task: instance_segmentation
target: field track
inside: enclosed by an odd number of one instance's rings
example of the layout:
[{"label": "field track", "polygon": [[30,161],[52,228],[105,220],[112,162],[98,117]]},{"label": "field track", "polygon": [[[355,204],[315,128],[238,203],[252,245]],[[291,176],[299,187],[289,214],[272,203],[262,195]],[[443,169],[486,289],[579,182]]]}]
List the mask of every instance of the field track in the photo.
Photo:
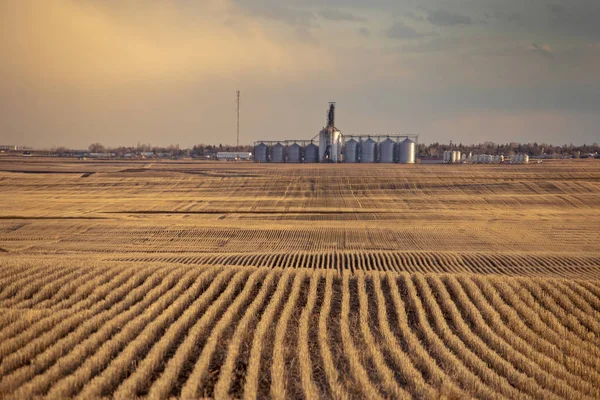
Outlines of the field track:
[{"label": "field track", "polygon": [[177,162],[79,162],[47,159],[11,160],[0,158],[0,334],[0,398],[186,398],[470,398],[600,399],[600,162],[559,162],[540,165],[494,166],[269,165]]}]

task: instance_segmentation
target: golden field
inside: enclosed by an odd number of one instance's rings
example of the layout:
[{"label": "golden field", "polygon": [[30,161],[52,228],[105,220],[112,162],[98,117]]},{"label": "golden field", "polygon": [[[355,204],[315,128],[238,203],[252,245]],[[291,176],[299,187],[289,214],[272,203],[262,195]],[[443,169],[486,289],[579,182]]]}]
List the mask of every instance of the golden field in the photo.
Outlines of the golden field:
[{"label": "golden field", "polygon": [[58,398],[233,398],[600,398],[600,161],[589,160],[523,165],[271,165],[180,161],[132,162],[0,157],[0,397],[18,399],[39,397]]}]

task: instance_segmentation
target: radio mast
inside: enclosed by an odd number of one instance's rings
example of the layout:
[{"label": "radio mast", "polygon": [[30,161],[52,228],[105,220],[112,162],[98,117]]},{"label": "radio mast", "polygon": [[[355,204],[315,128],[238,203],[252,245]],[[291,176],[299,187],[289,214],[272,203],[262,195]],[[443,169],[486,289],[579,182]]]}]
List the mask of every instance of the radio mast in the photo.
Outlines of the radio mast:
[{"label": "radio mast", "polygon": [[240,119],[239,121],[240,113],[240,92],[238,89],[237,94],[237,134],[236,151],[239,151],[239,133]]}]

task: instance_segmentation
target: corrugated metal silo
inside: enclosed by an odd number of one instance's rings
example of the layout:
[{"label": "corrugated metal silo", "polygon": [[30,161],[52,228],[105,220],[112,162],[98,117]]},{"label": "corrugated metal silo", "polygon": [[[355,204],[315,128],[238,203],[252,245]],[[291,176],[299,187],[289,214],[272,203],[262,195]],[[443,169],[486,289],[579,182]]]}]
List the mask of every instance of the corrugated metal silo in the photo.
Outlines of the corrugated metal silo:
[{"label": "corrugated metal silo", "polygon": [[451,163],[452,159],[452,152],[450,151],[444,151],[444,154],[443,159],[445,163]]},{"label": "corrugated metal silo", "polygon": [[411,164],[415,163],[415,142],[407,138],[399,144],[399,163],[404,164]]},{"label": "corrugated metal silo", "polygon": [[451,154],[451,163],[456,163],[457,161],[457,153],[456,151],[452,151]]},{"label": "corrugated metal silo", "polygon": [[286,160],[290,163],[301,163],[302,161],[302,146],[296,143],[294,143],[288,147],[288,160]]},{"label": "corrugated metal silo", "polygon": [[311,143],[305,147],[304,152],[304,162],[307,163],[314,163],[318,162],[319,151],[318,147],[315,144]]},{"label": "corrugated metal silo", "polygon": [[285,161],[285,147],[280,143],[275,144],[277,145],[272,146],[271,151],[271,162],[276,163],[284,163]]},{"label": "corrugated metal silo", "polygon": [[361,163],[372,163],[376,162],[377,158],[377,143],[373,139],[369,138],[365,141],[362,141],[361,146]]},{"label": "corrugated metal silo", "polygon": [[382,163],[393,163],[395,159],[395,155],[396,143],[388,137],[387,139],[380,143],[379,150],[379,154],[380,156],[379,161]]},{"label": "corrugated metal silo", "polygon": [[263,163],[268,162],[268,146],[264,143],[262,142],[255,146],[255,151],[254,158],[255,162],[258,162]]},{"label": "corrugated metal silo", "polygon": [[527,164],[529,161],[529,155],[525,154],[524,153],[522,161]]},{"label": "corrugated metal silo", "polygon": [[347,163],[354,163],[358,162],[358,143],[355,139],[351,139],[346,142],[345,141],[344,154],[344,162]]}]

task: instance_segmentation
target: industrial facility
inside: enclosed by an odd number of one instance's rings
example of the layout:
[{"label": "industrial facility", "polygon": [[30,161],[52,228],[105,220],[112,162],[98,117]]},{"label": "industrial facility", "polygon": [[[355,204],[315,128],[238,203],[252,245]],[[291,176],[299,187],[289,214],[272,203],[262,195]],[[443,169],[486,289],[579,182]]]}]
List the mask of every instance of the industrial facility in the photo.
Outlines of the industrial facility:
[{"label": "industrial facility", "polygon": [[521,164],[525,164],[529,163],[529,155],[525,154],[517,154],[509,158],[502,155],[478,154],[473,155],[472,153],[466,154],[462,154],[458,151],[445,151],[443,154],[443,162],[449,164],[465,163],[482,164],[497,164],[502,163]]},{"label": "industrial facility", "polygon": [[416,160],[416,153],[418,145],[418,135],[411,134],[407,135],[344,135],[335,125],[335,110],[336,104],[331,102],[327,114],[327,125],[314,137],[310,140],[259,141],[254,143],[254,161],[260,163],[390,163],[414,164]]}]

